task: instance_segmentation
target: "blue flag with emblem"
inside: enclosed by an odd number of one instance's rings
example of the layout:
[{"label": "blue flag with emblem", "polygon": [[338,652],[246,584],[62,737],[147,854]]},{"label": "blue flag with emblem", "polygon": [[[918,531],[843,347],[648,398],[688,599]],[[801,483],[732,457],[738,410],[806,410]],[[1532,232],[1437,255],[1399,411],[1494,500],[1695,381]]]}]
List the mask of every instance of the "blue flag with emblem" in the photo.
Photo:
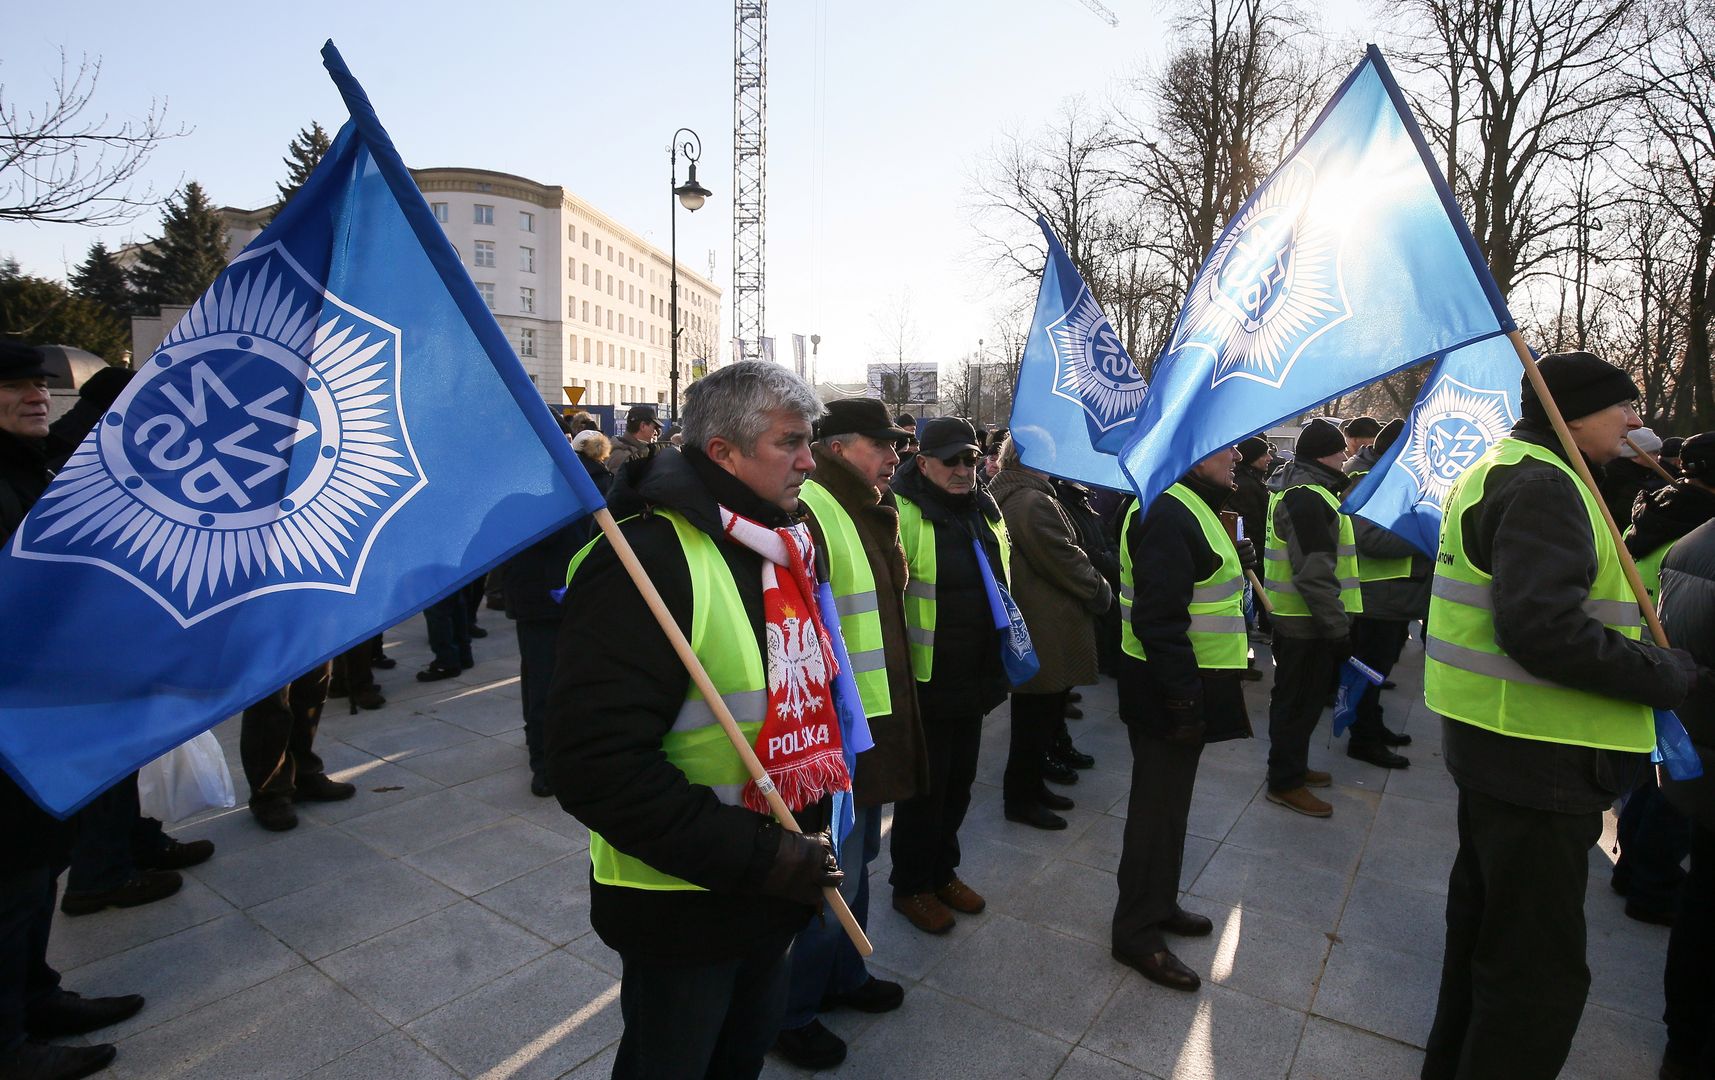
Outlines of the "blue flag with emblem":
[{"label": "blue flag with emblem", "polygon": [[76,451],[0,555],[0,610],[7,612],[0,661],[0,762],[42,807],[62,817],[138,767],[439,597],[602,503],[363,95],[330,41],[322,55],[352,115],[300,191],[187,312]]},{"label": "blue flag with emblem", "polygon": [[1521,366],[1511,340],[1500,336],[1454,350],[1436,364],[1420,392],[1399,437],[1344,499],[1342,511],[1360,516],[1406,540],[1433,559],[1438,547],[1443,505],[1453,483],[1493,445],[1508,433],[1519,417]]},{"label": "blue flag with emblem", "polygon": [[1194,280],[1120,456],[1123,467],[1145,506],[1202,458],[1268,426],[1426,358],[1516,328],[1497,288],[1378,50],[1372,45],[1291,154],[1232,218]]},{"label": "blue flag with emblem", "polygon": [[[1020,362],[1009,429],[1024,464],[1051,475],[1122,491],[1129,487],[1115,454],[1132,428],[1147,385],[1047,221],[1037,217],[1047,245],[1047,256],[1032,324]],[[1098,450],[1100,440],[1111,442],[1111,449]]]}]

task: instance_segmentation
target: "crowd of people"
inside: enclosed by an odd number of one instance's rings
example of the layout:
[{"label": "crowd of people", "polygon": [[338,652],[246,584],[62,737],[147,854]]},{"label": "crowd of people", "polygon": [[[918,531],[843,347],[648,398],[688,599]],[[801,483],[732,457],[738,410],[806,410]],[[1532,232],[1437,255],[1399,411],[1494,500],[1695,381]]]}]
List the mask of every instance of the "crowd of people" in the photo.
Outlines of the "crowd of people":
[{"label": "crowd of people", "polygon": [[[1028,467],[1014,439],[955,417],[893,416],[873,398],[824,401],[779,365],[740,361],[693,382],[671,441],[652,407],[636,406],[611,438],[586,413],[565,418],[566,435],[671,618],[657,622],[613,541],[582,519],[424,610],[433,658],[416,679],[449,680],[474,665],[480,607],[504,609],[517,636],[530,786],[590,827],[590,924],[623,963],[616,1077],[756,1076],[768,1051],[810,1070],[837,1067],[847,1047],[818,1017],[833,1008],[883,1014],[902,1005],[903,987],[875,975],[826,903],[833,888],[862,927],[890,807],[890,905],[919,932],[942,935],[987,905],[959,871],[985,716],[1011,702],[1001,813],[1021,828],[1064,830],[1080,770],[1095,764],[1070,738],[1081,687],[1115,675],[1133,763],[1110,945],[1115,961],[1172,990],[1196,992],[1202,978],[1173,952],[1174,939],[1211,934],[1212,922],[1178,904],[1187,821],[1203,747],[1254,734],[1242,683],[1258,678],[1257,645],[1272,662],[1265,798],[1284,812],[1328,819],[1330,774],[1309,768],[1308,744],[1348,656],[1387,676],[1417,623],[1425,645],[1425,700],[1444,719],[1444,756],[1458,789],[1458,851],[1449,882],[1445,960],[1424,1078],[1551,1078],[1563,1067],[1589,988],[1583,903],[1591,849],[1618,798],[1622,852],[1611,882],[1633,918],[1670,925],[1664,1078],[1715,1076],[1715,803],[1700,783],[1658,781],[1647,765],[1658,709],[1675,709],[1707,757],[1715,733],[1715,433],[1664,441],[1640,426],[1632,380],[1594,355],[1545,356],[1539,367],[1600,490],[1581,481],[1528,382],[1520,422],[1452,488],[1436,557],[1341,509],[1341,495],[1401,437],[1403,421],[1312,419],[1287,449],[1258,436],[1208,455],[1148,506]],[[113,1047],[50,1042],[95,1031],[139,1011],[142,997],[84,998],[60,987],[45,950],[62,870],[67,916],[162,900],[214,845],[173,839],[140,812],[134,775],[61,824],[0,776],[7,854],[0,891],[0,1078],[88,1076],[113,1060]],[[373,638],[244,711],[239,754],[260,828],[294,828],[296,803],[351,798],[313,750],[319,718],[331,697],[354,710],[385,705],[372,670],[393,665]],[[70,414],[50,425],[40,354],[7,344],[0,350],[0,541],[10,535],[70,449],[123,387],[123,372],[90,381]],[[1345,752],[1380,768],[1407,769],[1410,741],[1384,718],[1382,683],[1359,698]],[[1614,512],[1677,648],[1650,642],[1602,509]],[[691,653],[768,775],[758,784],[684,657]],[[772,794],[793,813],[789,828],[768,812]]]}]

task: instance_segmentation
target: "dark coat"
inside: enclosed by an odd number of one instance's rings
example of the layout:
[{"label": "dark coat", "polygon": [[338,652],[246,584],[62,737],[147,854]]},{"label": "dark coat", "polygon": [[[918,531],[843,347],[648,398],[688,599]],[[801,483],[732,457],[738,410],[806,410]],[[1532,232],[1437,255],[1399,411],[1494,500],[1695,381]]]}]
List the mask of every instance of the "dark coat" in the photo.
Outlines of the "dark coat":
[{"label": "dark coat", "polygon": [[[1687,650],[1704,668],[1715,667],[1715,520],[1695,529],[1678,542],[1662,563],[1661,617],[1670,640]],[[1668,800],[1705,830],[1715,830],[1715,687],[1700,681],[1677,711],[1702,760],[1705,775],[1696,781],[1676,782],[1663,775],[1663,790]]]},{"label": "dark coat", "polygon": [[610,472],[617,474],[629,461],[650,459],[660,452],[665,444],[657,442],[645,443],[630,435],[620,435],[612,438],[612,445],[606,465]]},{"label": "dark coat", "polygon": [[[903,592],[908,579],[906,561],[899,542],[898,513],[892,503],[842,460],[815,448],[816,479],[851,516],[875,580],[892,712],[867,719],[875,747],[858,755],[853,783],[855,805],[865,807],[902,801],[929,789],[928,758],[911,665],[903,605]],[[812,515],[810,521],[820,550],[827,550],[820,527]]]},{"label": "dark coat", "polygon": [[978,537],[997,581],[1006,580],[999,547],[987,522],[1000,522],[1002,514],[991,496],[980,489],[959,497],[950,496],[923,477],[916,457],[897,468],[890,486],[894,497],[910,499],[935,527],[937,580],[935,659],[930,681],[918,683],[920,711],[926,726],[940,717],[984,715],[1004,701],[1009,690],[1000,655],[1000,642],[970,539]]},{"label": "dark coat", "polygon": [[[1189,608],[1196,583],[1212,574],[1220,562],[1193,513],[1174,497],[1157,497],[1127,535],[1134,585],[1131,625],[1149,659],[1144,662],[1128,655],[1121,662],[1119,681],[1120,719],[1156,738],[1165,738],[1191,714],[1202,721],[1206,743],[1250,736],[1252,731],[1237,670],[1200,669],[1189,636]],[[1228,493],[1189,476],[1184,483],[1218,513]]]},{"label": "dark coat", "polygon": [[1607,505],[1615,521],[1623,529],[1632,516],[1634,505],[1639,496],[1664,486],[1664,482],[1647,466],[1636,460],[1621,457],[1611,462],[1597,474],[1598,495]]},{"label": "dark coat", "polygon": [[[1414,544],[1364,518],[1352,514],[1355,541],[1360,558],[1382,559],[1411,557],[1411,572],[1408,578],[1362,583],[1363,619],[1403,622],[1423,618],[1427,613],[1433,577],[1433,563]],[[1365,446],[1345,465],[1355,487],[1358,476],[1373,470],[1380,456],[1373,446]]]},{"label": "dark coat", "polygon": [[[1347,482],[1346,476],[1315,461],[1293,460],[1271,479],[1270,486],[1275,490],[1293,489],[1283,494],[1273,513],[1273,525],[1289,556],[1292,580],[1309,609],[1310,618],[1276,618],[1271,625],[1282,636],[1338,640],[1349,635],[1350,621],[1340,597],[1341,590],[1336,568],[1340,515],[1319,495],[1298,485],[1310,485],[1324,488],[1338,496]],[[1266,541],[1265,535],[1255,540],[1260,552]]]},{"label": "dark coat", "polygon": [[[664,964],[700,965],[735,959],[768,939],[794,934],[810,916],[810,908],[758,893],[779,849],[779,831],[764,814],[720,802],[707,786],[694,785],[661,753],[662,736],[670,729],[691,685],[689,676],[608,543],[588,555],[565,594],[567,607],[582,614],[562,623],[545,727],[548,777],[561,806],[620,850],[710,891],[654,891],[591,883],[591,923],[603,941],[620,953]],[[786,525],[788,517],[696,451],[659,454],[623,476],[609,500],[614,507],[668,506],[717,539],[755,632],[757,647],[765,656],[761,556],[723,536],[717,503],[769,525]],[[670,521],[647,512],[621,527],[682,630],[690,637],[693,608],[689,567]],[[797,815],[805,832],[826,827],[828,799]]]},{"label": "dark coat", "polygon": [[[1634,506],[1632,525],[1625,539],[1626,546],[1635,559],[1642,559],[1654,553],[1658,548],[1675,542],[1715,516],[1715,494],[1685,481],[1640,495]],[[1626,523],[1616,518],[1623,529]]]},{"label": "dark coat", "polygon": [[1256,469],[1241,463],[1235,470],[1236,490],[1227,501],[1226,508],[1238,514],[1243,522],[1244,536],[1252,540],[1260,555],[1266,540],[1266,516],[1270,493],[1266,485],[1267,477]]},{"label": "dark coat", "polygon": [[[1535,676],[1564,686],[1657,708],[1677,708],[1696,678],[1697,665],[1689,653],[1626,638],[1587,615],[1582,608],[1597,573],[1597,553],[1577,481],[1549,464],[1529,460],[1490,472],[1481,502],[1465,515],[1463,542],[1472,564],[1493,577],[1495,637],[1508,656]],[[1461,784],[1506,802],[1537,809],[1574,813],[1605,809],[1620,792],[1627,791],[1646,764],[1643,756],[1505,736],[1457,721],[1445,722],[1444,753],[1449,770]],[[1513,436],[1565,457],[1554,434],[1526,420],[1514,427]]]},{"label": "dark coat", "polygon": [[[0,771],[0,874],[66,861],[69,851],[72,827],[44,812],[4,771]],[[32,440],[24,440],[0,431],[0,544],[7,543],[31,506],[38,500],[52,478],[42,444]]]},{"label": "dark coat", "polygon": [[[500,571],[508,619],[538,622],[559,622],[566,613],[566,606],[554,599],[552,593],[566,585],[567,568],[572,558],[594,535],[596,528],[593,518],[584,516],[539,541],[511,558]],[[597,490],[605,496],[614,480],[602,463],[579,453],[578,458]]]},{"label": "dark coat", "polygon": [[1077,529],[1055,495],[1054,486],[1047,477],[1010,466],[997,474],[989,487],[1006,520],[1010,542],[1011,593],[1026,621],[1041,667],[1035,678],[1014,690],[1019,693],[1044,694],[1095,683],[1098,679],[1094,616],[1104,612],[1112,602],[1112,589],[1078,542]]}]

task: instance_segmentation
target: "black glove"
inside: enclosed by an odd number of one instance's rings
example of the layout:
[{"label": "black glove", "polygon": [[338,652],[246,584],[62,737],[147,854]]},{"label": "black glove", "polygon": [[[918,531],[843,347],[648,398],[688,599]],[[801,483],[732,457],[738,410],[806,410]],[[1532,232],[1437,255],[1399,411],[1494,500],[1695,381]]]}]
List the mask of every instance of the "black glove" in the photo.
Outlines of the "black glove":
[{"label": "black glove", "polygon": [[102,408],[110,407],[135,375],[133,370],[109,365],[96,372],[87,379],[79,390],[79,398]]},{"label": "black glove", "polygon": [[1704,701],[1715,701],[1715,669],[1699,666],[1697,672],[1695,681],[1689,694],[1699,698]]},{"label": "black glove", "polygon": [[1166,741],[1172,745],[1192,747],[1203,745],[1205,731],[1202,702],[1198,700],[1174,700],[1166,702],[1165,711],[1168,727]]},{"label": "black glove", "polygon": [[1336,668],[1353,655],[1353,649],[1349,633],[1329,642],[1334,655]]},{"label": "black glove", "polygon": [[1239,561],[1243,570],[1253,572],[1257,571],[1259,563],[1258,557],[1254,543],[1249,537],[1235,541],[1235,547]]},{"label": "black glove", "polygon": [[839,888],[844,876],[835,859],[830,836],[826,833],[802,834],[782,830],[780,844],[776,857],[761,887],[763,893],[821,909],[824,899],[822,890],[828,887]]}]

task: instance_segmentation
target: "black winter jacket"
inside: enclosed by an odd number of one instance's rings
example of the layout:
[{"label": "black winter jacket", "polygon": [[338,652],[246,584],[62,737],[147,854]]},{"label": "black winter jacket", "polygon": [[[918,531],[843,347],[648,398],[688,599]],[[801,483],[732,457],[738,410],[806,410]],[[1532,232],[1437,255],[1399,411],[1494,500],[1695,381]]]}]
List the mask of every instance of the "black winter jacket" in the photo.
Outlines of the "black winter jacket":
[{"label": "black winter jacket", "polygon": [[[1626,638],[1610,630],[1582,611],[1598,568],[1593,538],[1577,482],[1549,464],[1529,460],[1490,472],[1480,503],[1464,517],[1463,543],[1474,566],[1492,575],[1496,639],[1509,656],[1533,675],[1561,685],[1658,708],[1677,708],[1696,678],[1697,665],[1688,653]],[[1628,790],[1646,763],[1644,755],[1615,753],[1550,742],[1513,738],[1449,719],[1445,724],[1444,752],[1449,771],[1462,784],[1506,802],[1542,810],[1577,813],[1604,810],[1621,791]],[[1557,438],[1545,428],[1526,420],[1515,426],[1511,436],[1546,448],[1565,459]]]},{"label": "black winter jacket", "polygon": [[[1410,621],[1427,615],[1433,571],[1432,561],[1410,542],[1364,518],[1352,514],[1355,540],[1360,558],[1383,559],[1406,557],[1411,559],[1410,577],[1362,583],[1363,618],[1381,621]],[[1359,475],[1373,470],[1380,456],[1373,446],[1365,446],[1346,464],[1346,471],[1356,485]]]},{"label": "black winter jacket", "polygon": [[[1661,617],[1670,640],[1687,650],[1705,667],[1715,667],[1715,521],[1709,521],[1682,537],[1662,563]],[[1704,829],[1715,830],[1715,689],[1700,682],[1677,711],[1703,762],[1704,776],[1694,781],[1674,782],[1663,773],[1663,790],[1669,801]]]},{"label": "black winter jacket", "polygon": [[[1644,559],[1661,547],[1675,542],[1715,516],[1715,494],[1685,482],[1641,494],[1635,502],[1631,529],[1626,537],[1626,546],[1635,559]],[[1616,519],[1623,529],[1626,523]]]},{"label": "black winter jacket", "polygon": [[[537,622],[558,622],[568,613],[565,605],[554,600],[552,592],[566,586],[566,572],[571,559],[593,536],[596,530],[593,518],[585,516],[540,540],[508,561],[501,572],[507,615],[510,619]],[[598,492],[606,495],[615,478],[600,462],[579,453],[578,458]]]},{"label": "black winter jacket", "polygon": [[[1273,527],[1287,549],[1293,583],[1311,612],[1309,618],[1276,618],[1272,624],[1278,634],[1295,638],[1340,639],[1350,634],[1350,621],[1340,597],[1341,589],[1337,572],[1337,552],[1341,515],[1307,485],[1324,488],[1339,497],[1348,477],[1315,461],[1295,460],[1271,478],[1270,489],[1284,492],[1273,512]],[[1260,555],[1266,543],[1266,536],[1254,540]]]},{"label": "black winter jacket", "polygon": [[[665,758],[660,745],[685,699],[691,680],[609,544],[591,550],[568,589],[564,602],[573,615],[562,624],[546,723],[547,770],[560,805],[618,849],[709,891],[652,891],[591,883],[591,922],[601,939],[618,952],[659,964],[702,965],[735,959],[768,938],[788,939],[810,918],[811,908],[758,893],[779,850],[780,832],[768,816],[721,802],[707,786],[694,785]],[[669,506],[717,539],[765,656],[761,556],[723,537],[717,503],[768,525],[787,525],[789,517],[696,451],[662,452],[625,468],[610,501],[615,508]],[[621,527],[682,630],[690,637],[693,608],[688,565],[670,521],[647,512]],[[804,832],[818,831],[827,825],[827,799],[797,815]]]},{"label": "black winter jacket", "polygon": [[[1130,624],[1149,659],[1141,662],[1128,655],[1121,662],[1119,685],[1120,715],[1125,724],[1138,726],[1155,738],[1165,738],[1192,715],[1201,720],[1206,743],[1250,736],[1251,729],[1237,670],[1199,669],[1189,637],[1189,607],[1196,582],[1213,574],[1220,560],[1208,543],[1194,514],[1175,497],[1159,496],[1126,535],[1135,582]],[[1218,513],[1229,493],[1190,476],[1182,482]]]}]

